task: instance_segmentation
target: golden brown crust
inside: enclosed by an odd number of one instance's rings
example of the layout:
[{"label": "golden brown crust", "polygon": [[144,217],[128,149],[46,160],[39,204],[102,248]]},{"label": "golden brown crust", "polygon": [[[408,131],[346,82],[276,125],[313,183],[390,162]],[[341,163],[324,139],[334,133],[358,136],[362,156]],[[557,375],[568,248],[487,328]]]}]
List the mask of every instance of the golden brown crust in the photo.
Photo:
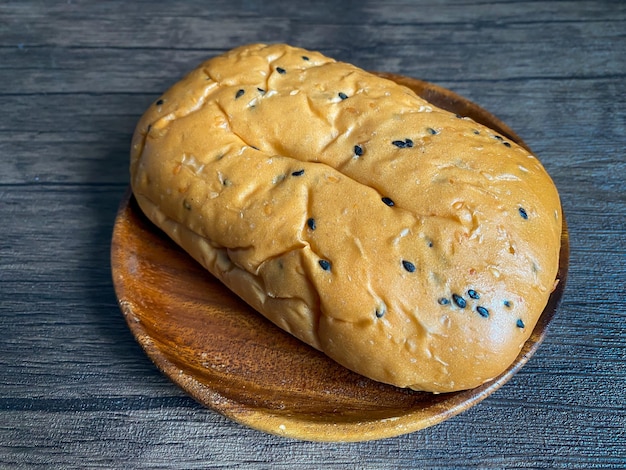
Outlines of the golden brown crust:
[{"label": "golden brown crust", "polygon": [[270,320],[352,370],[379,381],[420,390],[443,392],[472,388],[500,374],[514,360],[542,312],[555,281],[560,243],[561,211],[557,190],[538,160],[522,148],[478,124],[434,107],[406,88],[315,52],[282,45],[252,45],[238,48],[206,62],[165,93],[141,118],[133,139],[131,158],[131,183],[138,202],[148,217],[230,288]]}]

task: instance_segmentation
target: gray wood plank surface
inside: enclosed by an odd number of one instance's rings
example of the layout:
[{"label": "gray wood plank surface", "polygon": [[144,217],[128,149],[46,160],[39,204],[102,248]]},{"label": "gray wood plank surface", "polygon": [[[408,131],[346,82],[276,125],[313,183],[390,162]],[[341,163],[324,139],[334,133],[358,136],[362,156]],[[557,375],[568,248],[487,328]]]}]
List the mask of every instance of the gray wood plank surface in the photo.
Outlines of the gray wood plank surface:
[{"label": "gray wood plank surface", "polygon": [[[342,468],[626,468],[626,191],[626,1],[480,1],[274,1],[102,2],[73,0],[42,2],[30,0],[0,3],[0,401],[0,468],[278,468],[283,469]],[[503,119],[523,138],[545,165],[559,188],[571,235],[571,266],[565,298],[540,352],[503,388],[471,410],[426,430],[386,440],[347,444],[303,442],[271,436],[243,427],[196,403],[158,371],[134,340],[117,306],[111,280],[109,253],[113,219],[128,182],[129,142],[137,119],[157,96],[199,62],[238,45],[252,42],[286,42],[314,49],[365,68],[403,74],[435,82],[468,97]]]}]

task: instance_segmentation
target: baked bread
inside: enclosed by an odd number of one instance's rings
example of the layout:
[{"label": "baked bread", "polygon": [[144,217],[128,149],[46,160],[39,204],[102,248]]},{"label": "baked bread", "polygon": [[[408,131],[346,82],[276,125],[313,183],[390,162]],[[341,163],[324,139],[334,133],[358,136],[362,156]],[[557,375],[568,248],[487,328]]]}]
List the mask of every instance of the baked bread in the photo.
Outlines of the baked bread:
[{"label": "baked bread", "polygon": [[274,323],[353,371],[375,380],[416,390],[444,392],[473,388],[499,375],[513,362],[532,331],[555,285],[562,227],[560,202],[555,186],[538,160],[523,148],[470,119],[436,108],[407,88],[321,54],[281,44],[256,44],[240,47],[204,63],[161,96],[141,117],[132,141],[131,184],[137,202],[148,218],[239,296]]}]

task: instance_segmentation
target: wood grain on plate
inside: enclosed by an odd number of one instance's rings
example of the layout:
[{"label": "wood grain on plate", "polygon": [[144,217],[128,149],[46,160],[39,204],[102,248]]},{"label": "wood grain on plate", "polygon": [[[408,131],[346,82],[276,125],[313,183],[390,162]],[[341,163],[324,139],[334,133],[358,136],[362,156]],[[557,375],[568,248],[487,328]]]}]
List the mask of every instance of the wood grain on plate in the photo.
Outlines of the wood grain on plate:
[{"label": "wood grain on plate", "polygon": [[[569,260],[569,241],[564,220],[559,275],[560,281],[536,327],[514,363],[499,377],[477,389],[439,395],[401,389],[369,380],[342,367],[324,355],[279,329],[253,310],[190,257],[144,217],[129,191],[122,202],[116,220],[112,243],[112,261],[113,279],[120,306],[131,330],[148,355],[165,374],[198,401],[240,423],[262,431],[299,439],[319,441],[361,441],[395,436],[415,431],[443,421],[478,403],[506,383],[529,359],[542,341],[563,293]],[[411,88],[434,104],[487,125],[503,135],[525,146],[512,130],[482,108],[446,89],[411,78],[379,73]]]}]

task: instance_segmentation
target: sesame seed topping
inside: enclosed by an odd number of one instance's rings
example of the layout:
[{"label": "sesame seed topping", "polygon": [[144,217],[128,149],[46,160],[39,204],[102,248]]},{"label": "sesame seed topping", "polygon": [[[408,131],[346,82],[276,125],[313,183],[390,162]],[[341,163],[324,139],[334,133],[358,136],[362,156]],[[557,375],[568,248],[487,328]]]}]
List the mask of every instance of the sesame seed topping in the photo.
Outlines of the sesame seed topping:
[{"label": "sesame seed topping", "polygon": [[479,299],[480,297],[480,295],[475,290],[471,289],[467,291],[467,293],[470,298],[475,299]]},{"label": "sesame seed topping", "polygon": [[319,264],[323,270],[328,271],[330,271],[331,267],[331,263],[327,260],[321,259],[320,261],[319,259]]},{"label": "sesame seed topping", "polygon": [[450,304],[450,300],[444,297],[438,299],[438,303],[441,305],[446,305]]},{"label": "sesame seed topping", "polygon": [[512,307],[511,306],[511,302],[509,300],[505,300],[503,303],[504,306],[508,308]]},{"label": "sesame seed topping", "polygon": [[511,146],[511,144],[510,143],[505,141],[504,143],[503,141],[503,145],[510,148]]},{"label": "sesame seed topping", "polygon": [[242,96],[245,92],[245,90],[243,89],[239,89],[236,93],[235,97],[236,99]]},{"label": "sesame seed topping", "polygon": [[164,100],[162,99],[158,99],[160,100],[157,100],[155,104],[158,106],[161,106],[164,102]]},{"label": "sesame seed topping", "polygon": [[291,173],[292,176],[302,176],[305,172],[305,170],[303,169],[299,170],[298,170]]},{"label": "sesame seed topping", "polygon": [[266,93],[266,92],[267,91],[262,88],[258,87],[257,90],[261,95],[262,93],[262,95]]},{"label": "sesame seed topping", "polygon": [[427,127],[427,131],[432,135],[435,135],[439,133],[438,131],[434,129],[429,127],[428,129]]},{"label": "sesame seed topping", "polygon": [[523,207],[519,207],[519,209],[518,210],[521,217],[526,220],[528,219],[528,215],[526,211]]},{"label": "sesame seed topping", "polygon": [[344,100],[348,98],[348,97],[345,93],[341,92],[339,92],[338,95],[341,100]]},{"label": "sesame seed topping", "polygon": [[393,145],[399,148],[409,148],[413,147],[414,144],[412,140],[407,138],[404,141],[400,140],[396,140],[392,141]]},{"label": "sesame seed topping", "polygon": [[316,228],[316,222],[314,218],[309,218],[307,221],[307,226],[310,228],[308,229],[315,230]]},{"label": "sesame seed topping", "polygon": [[465,308],[466,306],[466,300],[462,297],[456,294],[453,294],[452,297],[454,302],[457,306],[461,308]]},{"label": "sesame seed topping", "polygon": [[476,309],[476,310],[481,316],[485,318],[489,317],[489,312],[487,308],[481,306],[477,306]]},{"label": "sesame seed topping", "polygon": [[302,56],[302,59],[306,61],[309,61],[309,57],[307,56]]},{"label": "sesame seed topping", "polygon": [[494,138],[501,141],[504,140],[502,139],[504,138],[499,135],[493,135]]},{"label": "sesame seed topping", "polygon": [[381,318],[385,315],[386,311],[386,306],[384,303],[380,303],[382,304],[378,306],[375,311],[375,315],[377,318]]},{"label": "sesame seed topping", "polygon": [[525,325],[522,319],[518,319],[516,323],[516,326],[519,328],[525,328]]},{"label": "sesame seed topping", "polygon": [[286,72],[286,70],[285,69],[281,67],[277,67],[276,70],[279,74],[285,74]]},{"label": "sesame seed topping", "polygon": [[394,202],[391,198],[387,197],[384,197],[381,199],[387,206],[392,207],[396,204]]},{"label": "sesame seed topping", "polygon": [[402,264],[405,270],[411,273],[415,272],[416,268],[414,264],[409,261],[405,260],[402,260]]},{"label": "sesame seed topping", "polygon": [[363,148],[359,145],[355,145],[354,148],[354,154],[359,157],[363,155]]}]

